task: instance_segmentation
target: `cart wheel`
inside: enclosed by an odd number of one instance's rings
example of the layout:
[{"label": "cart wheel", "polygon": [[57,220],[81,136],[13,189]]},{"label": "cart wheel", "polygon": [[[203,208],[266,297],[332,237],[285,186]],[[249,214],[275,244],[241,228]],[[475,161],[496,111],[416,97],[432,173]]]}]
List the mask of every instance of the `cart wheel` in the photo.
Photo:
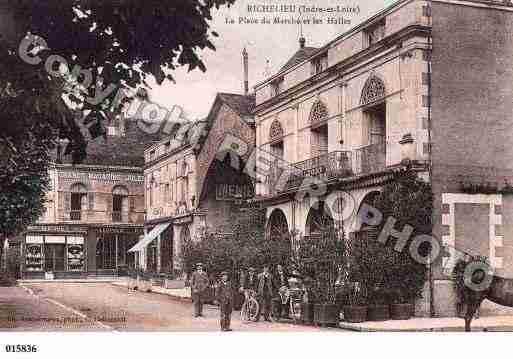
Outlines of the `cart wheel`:
[{"label": "cart wheel", "polygon": [[254,298],[250,298],[247,305],[248,309],[248,319],[251,321],[258,321],[259,311],[260,310],[258,301]]}]

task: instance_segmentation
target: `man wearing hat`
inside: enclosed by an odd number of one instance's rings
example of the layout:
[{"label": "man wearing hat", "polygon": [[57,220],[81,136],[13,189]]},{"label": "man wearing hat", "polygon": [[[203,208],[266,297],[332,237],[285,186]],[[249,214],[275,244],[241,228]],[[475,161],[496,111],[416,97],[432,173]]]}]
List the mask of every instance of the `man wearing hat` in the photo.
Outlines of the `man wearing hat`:
[{"label": "man wearing hat", "polygon": [[257,276],[253,267],[249,267],[248,270],[247,276],[245,276],[242,280],[240,291],[245,293],[245,294],[249,292],[250,291],[254,291],[252,292],[256,293],[258,285],[258,280]]},{"label": "man wearing hat", "polygon": [[193,302],[194,302],[195,316],[196,317],[202,316],[203,303],[205,290],[209,287],[209,281],[208,277],[206,273],[203,269],[203,263],[196,263],[196,271],[193,272],[191,280],[191,291]]},{"label": "man wearing hat", "polygon": [[273,294],[273,287],[272,278],[271,274],[269,270],[269,265],[263,265],[263,272],[258,275],[258,288],[257,292],[258,296],[258,300],[260,307],[260,311],[258,314],[257,318],[259,318],[261,313],[263,314],[266,321],[270,321],[271,302]]},{"label": "man wearing hat", "polygon": [[221,273],[221,279],[217,287],[216,298],[219,304],[220,310],[220,325],[222,331],[231,331],[230,326],[231,319],[231,315],[233,308],[233,295],[232,286],[229,280],[228,272],[225,271]]}]

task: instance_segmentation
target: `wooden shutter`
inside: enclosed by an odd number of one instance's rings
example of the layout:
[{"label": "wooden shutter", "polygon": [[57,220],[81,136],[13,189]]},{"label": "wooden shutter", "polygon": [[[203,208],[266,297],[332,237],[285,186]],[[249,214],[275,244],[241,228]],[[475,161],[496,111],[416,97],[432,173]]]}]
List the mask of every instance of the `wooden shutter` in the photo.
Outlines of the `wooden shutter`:
[{"label": "wooden shutter", "polygon": [[130,196],[129,199],[129,208],[130,212],[135,212],[135,206],[136,208],[135,201],[135,196]]},{"label": "wooden shutter", "polygon": [[106,211],[109,213],[111,213],[113,208],[113,196],[111,194],[107,194],[106,197]]},{"label": "wooden shutter", "polygon": [[69,212],[71,209],[71,194],[70,192],[66,192],[65,194],[64,192],[64,211]]},{"label": "wooden shutter", "polygon": [[88,209],[91,211],[95,210],[94,209],[94,193],[88,193]]}]

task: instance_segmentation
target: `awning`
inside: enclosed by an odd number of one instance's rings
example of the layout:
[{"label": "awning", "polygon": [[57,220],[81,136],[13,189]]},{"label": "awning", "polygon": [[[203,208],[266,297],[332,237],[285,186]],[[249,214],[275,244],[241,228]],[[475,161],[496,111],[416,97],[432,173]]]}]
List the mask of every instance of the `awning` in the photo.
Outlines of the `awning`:
[{"label": "awning", "polygon": [[171,223],[162,223],[164,224],[159,224],[156,226],[137,243],[131,248],[127,251],[130,252],[135,252],[140,251],[143,249],[158,236],[165,230],[168,228]]}]

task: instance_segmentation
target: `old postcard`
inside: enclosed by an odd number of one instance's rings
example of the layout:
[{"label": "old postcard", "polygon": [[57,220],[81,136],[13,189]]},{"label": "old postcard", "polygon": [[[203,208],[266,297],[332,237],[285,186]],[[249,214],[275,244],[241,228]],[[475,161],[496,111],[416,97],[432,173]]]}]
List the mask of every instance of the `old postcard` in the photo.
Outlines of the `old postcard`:
[{"label": "old postcard", "polygon": [[266,1],[240,0],[111,0],[0,1],[0,332],[11,337],[0,350],[8,356],[38,354],[36,342],[19,340],[21,333],[102,332],[98,336],[121,332],[189,332],[217,332],[258,332],[289,332],[347,336],[352,332],[392,332],[513,331],[513,100],[513,3],[509,0],[297,0]]}]

